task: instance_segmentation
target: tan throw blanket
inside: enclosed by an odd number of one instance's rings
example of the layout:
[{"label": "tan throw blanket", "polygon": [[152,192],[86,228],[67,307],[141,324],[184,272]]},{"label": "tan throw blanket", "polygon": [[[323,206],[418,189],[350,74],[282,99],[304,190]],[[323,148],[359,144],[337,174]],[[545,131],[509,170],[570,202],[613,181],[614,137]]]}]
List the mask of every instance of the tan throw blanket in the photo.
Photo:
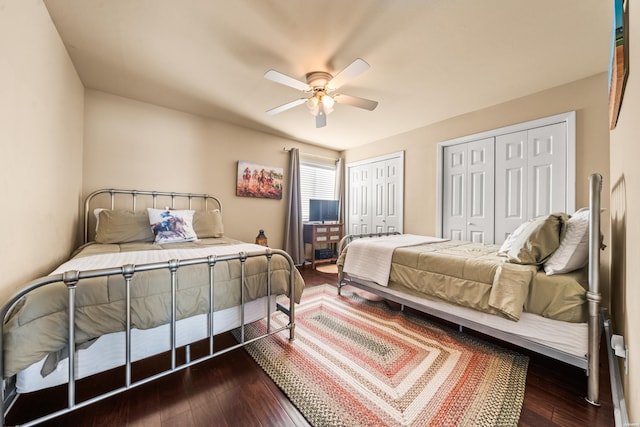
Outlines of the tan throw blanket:
[{"label": "tan throw blanket", "polygon": [[348,251],[344,262],[343,271],[354,277],[365,280],[371,281],[384,286],[388,285],[392,257],[393,253],[396,248],[430,243],[441,242],[447,240],[440,238],[407,234],[402,234],[369,239],[365,238],[357,239],[351,242],[348,246]]}]

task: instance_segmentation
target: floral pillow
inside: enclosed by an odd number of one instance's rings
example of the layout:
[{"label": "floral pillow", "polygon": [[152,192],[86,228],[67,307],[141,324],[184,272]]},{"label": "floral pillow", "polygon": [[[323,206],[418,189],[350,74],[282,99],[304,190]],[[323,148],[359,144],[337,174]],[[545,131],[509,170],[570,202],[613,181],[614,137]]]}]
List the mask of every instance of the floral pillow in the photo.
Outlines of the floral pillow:
[{"label": "floral pillow", "polygon": [[155,237],[154,243],[161,244],[181,242],[187,242],[196,240],[197,236],[193,228],[193,220],[194,210],[176,210],[147,208],[151,229]]}]

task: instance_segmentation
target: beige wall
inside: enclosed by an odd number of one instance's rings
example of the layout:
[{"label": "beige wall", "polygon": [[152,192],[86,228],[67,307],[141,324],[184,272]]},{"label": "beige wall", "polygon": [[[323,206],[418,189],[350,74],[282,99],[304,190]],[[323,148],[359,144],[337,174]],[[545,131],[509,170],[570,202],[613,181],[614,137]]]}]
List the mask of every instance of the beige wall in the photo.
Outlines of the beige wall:
[{"label": "beige wall", "polygon": [[286,204],[286,188],[282,200],[248,198],[235,196],[235,187],[238,159],[284,168],[285,180],[288,175],[288,154],[282,149],[296,147],[304,153],[326,156],[337,157],[337,152],[254,131],[217,121],[87,89],[85,100],[85,129],[83,195],[100,188],[115,188],[205,193],[219,197],[223,205],[223,215],[226,235],[250,242],[254,241],[259,229],[264,229],[271,247],[281,248],[283,244]]},{"label": "beige wall", "polygon": [[41,1],[0,1],[0,100],[0,142],[2,146],[2,165],[0,169],[1,200],[8,209],[0,243],[0,259],[2,275],[0,282],[0,297],[4,300],[27,281],[50,272],[58,263],[68,257],[76,242],[75,227],[81,190],[82,164],[83,87],[44,5]]},{"label": "beige wall", "polygon": [[638,163],[640,157],[640,78],[637,73],[640,67],[640,10],[629,8],[629,47],[630,70],[617,127],[611,133],[610,155],[611,159],[611,209],[612,249],[611,254],[612,312],[615,333],[623,335],[629,348],[628,375],[625,375],[621,364],[625,395],[630,421],[634,423],[640,423],[640,265],[640,170]]},{"label": "beige wall", "polygon": [[[575,110],[577,123],[576,164],[576,208],[588,206],[588,176],[595,171],[604,176],[604,189],[609,187],[609,137],[607,119],[607,74],[603,73],[592,77],[457,117],[345,152],[344,155],[347,163],[398,151],[405,150],[405,170],[404,231],[408,233],[435,235],[437,206],[436,193],[437,165],[437,146],[439,142],[552,115]],[[608,251],[603,256],[603,298],[608,302]],[[606,241],[609,240],[609,223],[604,217],[603,226]],[[609,208],[609,195],[604,190],[602,204],[604,208]]]},{"label": "beige wall", "polygon": [[[95,91],[85,91],[42,1],[0,1],[0,56],[5,66],[0,67],[0,139],[4,154],[0,177],[2,201],[12,207],[11,226],[4,229],[0,247],[1,270],[0,295],[3,299],[26,281],[46,273],[66,257],[79,241],[79,215],[82,196],[100,187],[114,187],[199,192],[217,195],[223,200],[226,234],[252,242],[259,228],[264,228],[272,246],[281,248],[286,200],[278,201],[235,197],[236,160],[256,161],[286,169],[287,159],[281,148],[299,147],[305,153],[334,157],[336,152]],[[628,189],[639,188],[640,176],[636,160],[640,155],[640,125],[636,117],[640,111],[640,84],[630,76],[618,127],[609,138],[607,118],[607,76],[603,74],[458,117],[346,152],[347,162],[405,150],[405,232],[434,235],[436,216],[436,148],[437,142],[572,110],[577,110],[577,207],[588,204],[587,176],[596,170],[605,176],[604,189],[612,188],[612,232],[610,237],[607,218],[603,222],[606,239],[612,249],[612,303],[616,332],[624,335],[630,348],[629,374],[624,377],[625,393],[632,421],[638,422],[640,396],[640,335],[636,326],[640,323],[640,315],[632,303],[640,301],[638,281],[640,252],[638,218],[640,198]],[[640,47],[637,56],[631,52],[631,68],[639,69]],[[630,18],[632,28],[640,28],[640,13]],[[603,207],[609,208],[609,197],[605,190]],[[631,42],[631,46],[640,46],[638,34]],[[603,258],[607,271],[608,251]]]}]

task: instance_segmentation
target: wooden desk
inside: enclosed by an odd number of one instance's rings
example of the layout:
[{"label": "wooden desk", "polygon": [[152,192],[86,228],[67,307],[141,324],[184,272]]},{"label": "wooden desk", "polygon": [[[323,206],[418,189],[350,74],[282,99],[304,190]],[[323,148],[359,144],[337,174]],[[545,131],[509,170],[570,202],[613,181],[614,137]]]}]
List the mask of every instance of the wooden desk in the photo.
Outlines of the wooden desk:
[{"label": "wooden desk", "polygon": [[[330,224],[312,223],[305,223],[303,226],[303,239],[305,246],[305,251],[307,243],[311,245],[310,258],[307,258],[311,263],[314,270],[317,263],[326,263],[335,262],[337,258],[337,245],[343,237],[343,223]],[[331,257],[318,259],[316,256],[316,249],[331,249]]]}]

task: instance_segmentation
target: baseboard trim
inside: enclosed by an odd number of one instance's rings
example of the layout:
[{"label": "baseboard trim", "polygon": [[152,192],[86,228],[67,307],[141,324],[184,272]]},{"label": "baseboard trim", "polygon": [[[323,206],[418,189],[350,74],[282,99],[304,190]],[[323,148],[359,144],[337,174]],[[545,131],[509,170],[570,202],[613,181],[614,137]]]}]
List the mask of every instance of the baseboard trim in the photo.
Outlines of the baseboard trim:
[{"label": "baseboard trim", "polygon": [[608,358],[612,397],[612,401],[614,408],[614,415],[615,425],[618,427],[629,427],[629,421],[624,395],[618,359],[615,355],[611,343],[611,339],[613,334],[611,321],[606,310],[603,310],[603,315],[604,319],[603,323],[605,332]]}]

